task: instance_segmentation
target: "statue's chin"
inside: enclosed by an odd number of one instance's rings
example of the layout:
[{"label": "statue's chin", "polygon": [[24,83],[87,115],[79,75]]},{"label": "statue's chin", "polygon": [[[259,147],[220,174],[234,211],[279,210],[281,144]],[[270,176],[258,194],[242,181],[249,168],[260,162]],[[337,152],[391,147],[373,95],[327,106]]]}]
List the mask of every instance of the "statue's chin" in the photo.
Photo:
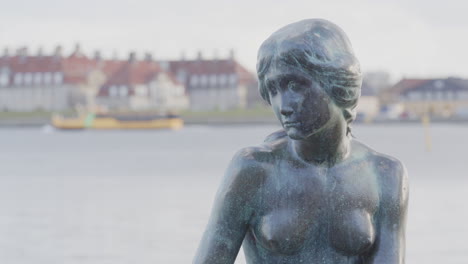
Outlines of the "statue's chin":
[{"label": "statue's chin", "polygon": [[303,131],[305,130],[298,128],[293,127],[289,128],[285,128],[285,130],[287,134],[289,137],[290,138],[294,140],[304,140],[310,137],[311,136],[315,135],[323,130],[324,127],[318,129],[314,129],[310,131],[309,130]]},{"label": "statue's chin", "polygon": [[304,134],[302,132],[295,128],[288,128],[290,129],[286,129],[286,132],[289,137],[294,140],[302,140],[306,138]]}]

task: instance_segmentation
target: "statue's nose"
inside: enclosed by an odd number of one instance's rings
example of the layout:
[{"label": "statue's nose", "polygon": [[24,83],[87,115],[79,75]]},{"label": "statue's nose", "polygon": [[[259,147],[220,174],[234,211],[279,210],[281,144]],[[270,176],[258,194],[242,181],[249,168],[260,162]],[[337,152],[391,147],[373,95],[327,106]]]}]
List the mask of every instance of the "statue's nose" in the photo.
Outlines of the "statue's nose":
[{"label": "statue's nose", "polygon": [[280,109],[280,113],[284,116],[289,116],[293,113],[293,109],[289,106],[282,106],[281,111]]}]

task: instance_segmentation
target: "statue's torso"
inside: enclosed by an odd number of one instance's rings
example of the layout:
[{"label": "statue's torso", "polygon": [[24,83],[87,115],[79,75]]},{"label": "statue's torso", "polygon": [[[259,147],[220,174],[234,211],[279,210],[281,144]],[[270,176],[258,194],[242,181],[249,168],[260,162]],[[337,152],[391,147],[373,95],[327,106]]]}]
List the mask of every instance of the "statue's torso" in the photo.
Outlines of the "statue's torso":
[{"label": "statue's torso", "polygon": [[376,226],[374,218],[379,202],[378,174],[374,169],[374,165],[371,158],[358,151],[352,153],[348,159],[330,168],[326,166],[312,165],[291,157],[285,147],[280,144],[277,151],[273,150],[269,161],[262,165],[267,171],[267,176],[255,199],[254,214],[250,222],[250,227],[244,243],[244,248],[248,263],[359,263],[362,256],[371,249],[376,237]]}]

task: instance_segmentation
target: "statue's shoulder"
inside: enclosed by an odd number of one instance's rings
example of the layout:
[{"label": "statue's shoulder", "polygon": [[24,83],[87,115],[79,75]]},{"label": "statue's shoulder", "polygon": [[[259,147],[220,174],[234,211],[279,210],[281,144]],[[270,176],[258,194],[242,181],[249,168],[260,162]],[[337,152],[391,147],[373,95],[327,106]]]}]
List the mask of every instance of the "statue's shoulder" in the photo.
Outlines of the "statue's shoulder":
[{"label": "statue's shoulder", "polygon": [[237,151],[232,159],[225,175],[223,186],[230,186],[229,189],[237,195],[242,196],[246,194],[246,188],[250,190],[254,189],[258,189],[269,175],[269,166],[271,158],[271,151],[262,145],[245,147]]},{"label": "statue's shoulder", "polygon": [[270,134],[265,138],[264,142],[267,143],[272,142],[283,141],[287,140],[287,134],[285,130],[284,129],[280,129],[280,130],[274,132]]},{"label": "statue's shoulder", "polygon": [[386,154],[381,153],[375,150],[363,143],[357,140],[353,140],[353,149],[355,149],[357,153],[356,157],[357,156],[364,157],[375,165],[377,170],[385,177],[402,177],[406,176],[406,169],[404,165],[401,161],[396,158]]},{"label": "statue's shoulder", "polygon": [[382,188],[382,194],[391,200],[395,200],[403,201],[407,200],[408,190],[408,176],[406,168],[402,162],[396,158],[376,151],[368,146],[358,141],[353,140],[353,147],[357,149],[358,155],[362,155],[368,161],[373,165],[374,169],[377,173],[378,179]]},{"label": "statue's shoulder", "polygon": [[262,144],[254,146],[245,147],[241,149],[234,155],[233,162],[238,165],[242,168],[247,168],[256,169],[259,167],[264,167],[265,165],[272,164],[277,156],[279,152],[283,151],[287,143],[287,136],[284,130],[280,130],[268,135]]},{"label": "statue's shoulder", "polygon": [[272,155],[277,155],[285,151],[286,147],[287,147],[289,138],[286,133],[283,129],[282,129],[272,133],[266,137],[263,143],[263,146],[270,151]]}]

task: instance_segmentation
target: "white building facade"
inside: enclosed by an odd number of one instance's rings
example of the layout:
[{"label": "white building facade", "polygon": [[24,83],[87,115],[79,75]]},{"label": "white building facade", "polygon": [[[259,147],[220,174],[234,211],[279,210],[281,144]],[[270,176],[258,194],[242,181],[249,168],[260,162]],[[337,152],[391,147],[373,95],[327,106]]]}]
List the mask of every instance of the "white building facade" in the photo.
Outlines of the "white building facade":
[{"label": "white building facade", "polygon": [[190,109],[194,111],[226,110],[231,109],[241,109],[246,108],[249,104],[249,89],[255,89],[254,93],[258,94],[255,76],[248,71],[236,61],[232,58],[226,59],[222,59],[204,60],[200,58],[195,60],[185,60],[164,62],[168,69],[177,77],[179,82],[184,83],[187,88],[190,104]]},{"label": "white building facade", "polygon": [[101,109],[108,110],[130,110],[134,111],[155,110],[162,112],[176,112],[188,108],[189,101],[186,92],[185,86],[177,81],[171,73],[163,71],[156,62],[150,61],[129,61],[113,74],[108,80],[100,89],[97,99],[97,103]]},{"label": "white building facade", "polygon": [[3,66],[0,70],[0,111],[23,112],[28,112],[41,110],[44,111],[60,111],[69,108],[70,95],[72,87],[64,82],[64,74],[59,71],[28,71],[27,67],[14,67],[19,65],[13,65],[13,67]]}]

